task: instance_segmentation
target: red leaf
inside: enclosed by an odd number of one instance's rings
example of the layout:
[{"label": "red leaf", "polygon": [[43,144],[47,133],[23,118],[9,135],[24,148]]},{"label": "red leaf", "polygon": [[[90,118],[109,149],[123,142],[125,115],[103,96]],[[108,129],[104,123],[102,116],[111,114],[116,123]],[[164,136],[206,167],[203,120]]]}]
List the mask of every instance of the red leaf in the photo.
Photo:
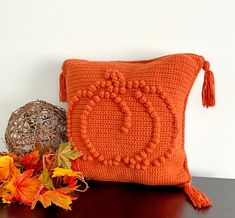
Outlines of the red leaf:
[{"label": "red leaf", "polygon": [[34,151],[30,153],[28,153],[23,156],[22,163],[26,168],[27,169],[35,169],[39,168],[40,164],[39,165],[39,160],[40,156],[38,151]]}]

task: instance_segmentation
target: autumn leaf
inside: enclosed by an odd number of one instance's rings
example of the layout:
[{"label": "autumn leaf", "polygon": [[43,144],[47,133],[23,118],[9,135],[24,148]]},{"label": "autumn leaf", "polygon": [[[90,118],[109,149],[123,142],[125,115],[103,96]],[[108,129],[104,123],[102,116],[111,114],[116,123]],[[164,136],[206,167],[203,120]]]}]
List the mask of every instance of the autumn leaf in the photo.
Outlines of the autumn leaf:
[{"label": "autumn leaf", "polygon": [[42,182],[43,186],[44,186],[49,189],[52,190],[54,190],[55,189],[53,183],[52,179],[51,179],[50,175],[46,166],[43,166],[42,178]]},{"label": "autumn leaf", "polygon": [[22,163],[26,168],[27,169],[35,169],[39,167],[39,157],[40,159],[39,151],[34,151],[30,153],[28,153],[23,156]]},{"label": "autumn leaf", "polygon": [[71,164],[71,166],[72,170],[79,171],[79,162],[80,158],[76,158],[76,159],[71,161],[72,166]]},{"label": "autumn leaf", "polygon": [[71,167],[71,160],[74,160],[80,156],[81,156],[80,152],[71,149],[71,144],[69,143],[61,143],[57,151],[58,163],[58,167],[61,167],[70,169]]},{"label": "autumn leaf", "polygon": [[33,172],[33,170],[26,170],[25,172],[19,175],[15,176],[12,177],[10,181],[5,187],[6,192],[8,192],[8,196],[5,196],[6,200],[9,197],[14,197],[14,198],[22,203],[27,204],[31,204],[34,199],[35,195],[36,195],[38,190],[39,182],[38,180],[34,178],[29,178],[32,176]]},{"label": "autumn leaf", "polygon": [[81,173],[77,171],[72,171],[74,170],[70,169],[59,168],[58,167],[54,169],[52,177],[65,176],[75,177],[79,175],[80,173],[81,175]]},{"label": "autumn leaf", "polygon": [[72,203],[72,199],[76,199],[68,195],[55,191],[48,190],[42,194],[37,194],[34,201],[33,201],[31,209],[34,209],[35,205],[36,205],[37,201],[40,201],[44,207],[45,208],[46,208],[52,204],[52,203],[58,206],[68,210],[71,210],[70,204]]},{"label": "autumn leaf", "polygon": [[17,175],[18,173],[19,175],[19,170],[15,167],[13,158],[8,156],[1,156],[0,159],[0,182],[2,182],[2,180],[6,180],[7,178],[13,174]]}]

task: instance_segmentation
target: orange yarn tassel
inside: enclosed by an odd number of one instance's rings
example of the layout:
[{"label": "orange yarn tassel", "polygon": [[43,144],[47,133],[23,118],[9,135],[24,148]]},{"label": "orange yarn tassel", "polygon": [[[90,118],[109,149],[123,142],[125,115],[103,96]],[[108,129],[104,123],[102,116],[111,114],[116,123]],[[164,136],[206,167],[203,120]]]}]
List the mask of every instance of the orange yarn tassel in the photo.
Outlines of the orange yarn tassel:
[{"label": "orange yarn tassel", "polygon": [[61,72],[60,77],[60,101],[62,102],[66,102],[67,98],[66,89],[66,82],[63,72]]},{"label": "orange yarn tassel", "polygon": [[215,106],[215,87],[214,76],[212,71],[210,71],[210,65],[208,61],[205,61],[203,68],[205,70],[204,81],[202,91],[202,100],[203,106],[208,108],[209,107]]},{"label": "orange yarn tassel", "polygon": [[189,183],[188,183],[184,185],[184,190],[187,195],[188,195],[194,206],[194,207],[199,208],[208,207],[212,206],[212,201],[203,193],[197,189]]}]

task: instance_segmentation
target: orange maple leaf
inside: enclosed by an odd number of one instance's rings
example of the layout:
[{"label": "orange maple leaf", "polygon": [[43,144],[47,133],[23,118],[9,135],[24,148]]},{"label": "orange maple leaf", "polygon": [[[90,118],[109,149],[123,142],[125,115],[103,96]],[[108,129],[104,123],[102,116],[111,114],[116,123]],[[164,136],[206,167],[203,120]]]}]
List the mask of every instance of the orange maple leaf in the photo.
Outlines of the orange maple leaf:
[{"label": "orange maple leaf", "polygon": [[37,194],[35,197],[33,202],[32,203],[31,209],[34,209],[36,205],[37,201],[40,201],[44,207],[45,208],[46,208],[52,204],[52,203],[58,206],[68,210],[71,210],[70,204],[72,203],[72,200],[76,199],[75,197],[71,197],[70,195],[65,194],[61,192],[56,191],[58,190],[52,191],[53,190],[49,190],[41,194]]},{"label": "orange maple leaf", "polygon": [[40,182],[38,181],[39,180],[34,178],[30,178],[32,175],[34,170],[32,168],[31,170],[27,170],[23,173],[19,175],[15,176],[13,176],[11,180],[9,182],[5,187],[5,188],[8,193],[8,194],[6,197],[6,198],[13,197],[17,200],[24,204],[29,205],[33,202],[34,198],[38,191],[38,189]]},{"label": "orange maple leaf", "polygon": [[30,153],[28,153],[23,156],[22,163],[26,168],[27,169],[35,169],[39,167],[39,160],[40,156],[38,151],[34,151]]}]

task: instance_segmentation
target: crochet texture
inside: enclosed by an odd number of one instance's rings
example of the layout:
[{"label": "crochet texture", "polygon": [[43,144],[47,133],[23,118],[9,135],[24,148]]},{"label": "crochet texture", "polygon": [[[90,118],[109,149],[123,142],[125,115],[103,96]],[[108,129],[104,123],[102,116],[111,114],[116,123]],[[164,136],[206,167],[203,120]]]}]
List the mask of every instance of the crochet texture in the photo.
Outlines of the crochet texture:
[{"label": "crochet texture", "polygon": [[74,59],[66,60],[63,64],[60,79],[60,100],[68,102],[67,121],[68,137],[73,145],[84,154],[77,162],[81,170],[88,179],[141,183],[149,185],[182,185],[196,207],[211,206],[210,200],[202,193],[190,185],[191,177],[187,165],[187,161],[184,146],[185,111],[188,97],[193,84],[200,70],[204,67],[205,75],[202,93],[203,105],[207,107],[215,105],[214,87],[214,78],[208,62],[201,56],[193,54],[175,54],[149,60],[137,61],[90,61]]}]

